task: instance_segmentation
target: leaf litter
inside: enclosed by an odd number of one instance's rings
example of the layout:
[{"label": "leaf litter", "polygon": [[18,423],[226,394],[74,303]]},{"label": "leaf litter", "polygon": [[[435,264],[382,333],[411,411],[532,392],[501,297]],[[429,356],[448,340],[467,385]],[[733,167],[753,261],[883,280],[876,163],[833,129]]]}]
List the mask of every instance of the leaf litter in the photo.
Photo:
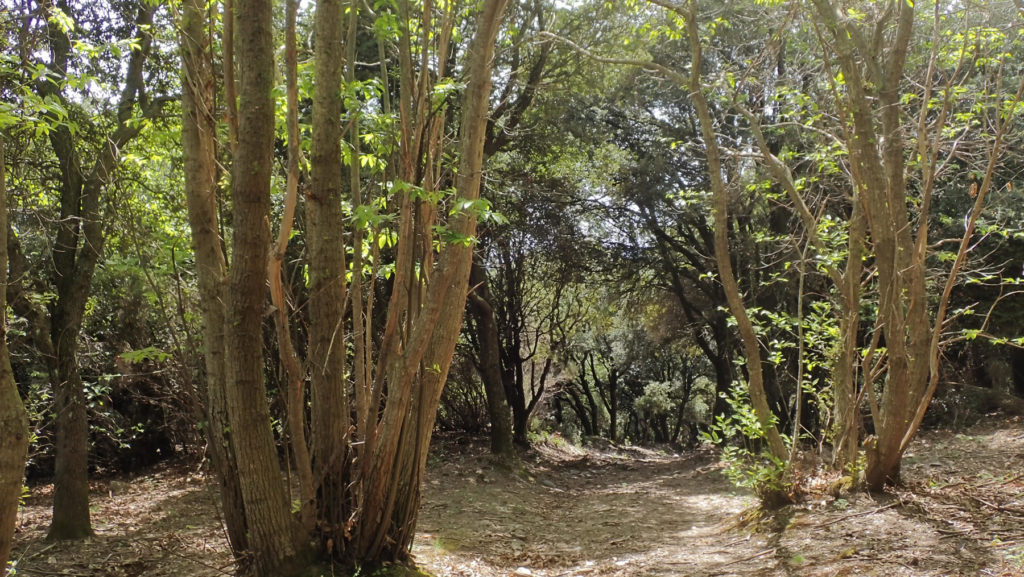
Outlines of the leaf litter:
[{"label": "leaf litter", "polygon": [[[859,493],[809,494],[801,503],[758,514],[754,498],[725,480],[715,452],[707,448],[680,454],[599,443],[584,450],[561,442],[542,442],[524,456],[521,465],[509,470],[493,464],[483,439],[448,434],[437,437],[427,471],[413,556],[423,569],[440,577],[873,576],[1024,576],[1024,425],[1019,418],[990,421],[966,432],[928,431],[912,445],[903,466],[904,486],[879,496]],[[14,555],[18,576],[170,577],[175,576],[213,577],[232,574],[233,565],[219,517],[216,480],[181,464],[161,467],[137,478],[94,481],[92,511],[96,535],[83,541],[47,543],[52,487],[36,485],[19,515]]]}]

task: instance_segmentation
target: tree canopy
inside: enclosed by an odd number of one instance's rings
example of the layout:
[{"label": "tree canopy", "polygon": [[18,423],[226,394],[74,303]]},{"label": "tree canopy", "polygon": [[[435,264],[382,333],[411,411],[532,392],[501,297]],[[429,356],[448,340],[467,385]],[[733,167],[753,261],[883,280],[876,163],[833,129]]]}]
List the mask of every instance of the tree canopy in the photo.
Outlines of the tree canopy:
[{"label": "tree canopy", "polygon": [[490,433],[494,456],[508,468],[534,440],[556,432],[571,439],[691,447],[702,440],[722,446],[730,477],[771,504],[799,498],[801,458],[811,455],[860,488],[876,491],[899,482],[902,458],[921,426],[942,419],[943,407],[965,386],[999,400],[1024,393],[1023,186],[1024,8],[1017,2],[800,1],[594,0],[352,0],[222,0],[5,0],[0,18],[0,187],[5,318],[0,337],[0,457],[0,559],[6,559],[23,476],[54,479],[52,539],[90,536],[89,478],[174,457],[208,458],[219,478],[227,536],[241,573],[296,576],[316,563],[354,569],[408,560],[432,433],[451,428]]}]

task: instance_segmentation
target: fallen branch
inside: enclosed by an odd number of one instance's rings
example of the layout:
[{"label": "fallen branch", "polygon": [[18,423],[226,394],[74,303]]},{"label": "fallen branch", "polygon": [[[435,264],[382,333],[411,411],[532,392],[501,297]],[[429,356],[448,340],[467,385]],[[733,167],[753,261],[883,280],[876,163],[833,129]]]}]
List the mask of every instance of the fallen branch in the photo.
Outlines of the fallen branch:
[{"label": "fallen branch", "polygon": [[1024,510],[997,505],[984,500],[974,496],[969,496],[974,500],[986,506],[998,511],[1008,513],[1017,516],[1024,516]]},{"label": "fallen branch", "polygon": [[777,549],[773,548],[772,549],[768,549],[747,557],[724,563],[716,566],[716,568],[720,568],[729,566],[741,563],[759,558],[770,554],[774,554]]},{"label": "fallen branch", "polygon": [[1021,473],[1001,483],[1000,482],[1000,486],[1004,486],[1021,479],[1024,478],[1024,473]]},{"label": "fallen branch", "polygon": [[44,553],[59,544],[55,542],[47,545],[37,552],[33,552],[32,554],[28,554],[28,551],[27,551],[19,557],[19,562],[23,560],[30,560],[40,556]]},{"label": "fallen branch", "polygon": [[889,504],[872,510],[846,515],[830,521],[809,526],[817,528],[829,526],[853,518],[870,515],[876,513],[892,508],[898,505],[898,502],[894,502]]}]

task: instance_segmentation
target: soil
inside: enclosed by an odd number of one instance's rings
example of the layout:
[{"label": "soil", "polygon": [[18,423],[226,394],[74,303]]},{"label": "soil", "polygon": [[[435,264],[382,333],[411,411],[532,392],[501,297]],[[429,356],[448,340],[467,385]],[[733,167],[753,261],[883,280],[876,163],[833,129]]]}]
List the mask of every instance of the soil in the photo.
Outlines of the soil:
[{"label": "soil", "polygon": [[[413,555],[422,569],[439,577],[786,576],[1024,576],[1024,422],[1020,418],[982,424],[965,432],[933,431],[925,433],[907,452],[901,488],[880,495],[850,494],[811,464],[803,465],[809,490],[801,502],[768,513],[757,511],[755,498],[726,481],[714,450],[706,449],[679,454],[599,443],[582,450],[554,436],[536,444],[518,468],[502,469],[489,459],[483,440],[458,436],[438,437],[428,468]],[[45,531],[49,521],[50,487],[35,486],[20,515],[14,558],[18,576],[207,577],[231,574],[232,564],[221,527],[214,482],[185,466],[167,466],[132,479],[109,479],[93,484],[93,515],[96,537],[72,543],[46,543]]]}]

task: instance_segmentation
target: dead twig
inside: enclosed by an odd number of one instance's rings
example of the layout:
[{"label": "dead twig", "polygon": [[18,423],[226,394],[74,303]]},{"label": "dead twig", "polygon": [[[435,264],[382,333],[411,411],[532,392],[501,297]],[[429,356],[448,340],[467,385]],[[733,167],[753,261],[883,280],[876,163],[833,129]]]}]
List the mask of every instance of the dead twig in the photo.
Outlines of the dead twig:
[{"label": "dead twig", "polygon": [[63,577],[90,577],[91,573],[82,573],[74,572],[68,569],[63,569],[58,571],[42,569],[34,567],[30,569],[31,568],[27,567],[19,567],[19,572],[23,571],[29,574],[51,575]]},{"label": "dead twig", "polygon": [[[165,546],[161,545],[160,548],[167,554],[175,556],[205,567],[227,576],[235,576],[234,572],[227,571],[220,567],[202,561],[192,556],[186,555],[173,550]],[[228,566],[234,566],[236,562],[232,561]]]},{"label": "dead twig", "polygon": [[592,572],[596,569],[592,568],[586,568],[582,569],[576,569],[557,574],[553,577],[566,577],[570,575],[578,575]]},{"label": "dead twig", "polygon": [[55,542],[47,545],[38,551],[28,555],[28,551],[19,557],[19,561],[25,561],[33,559],[38,557],[58,544],[59,543]]},{"label": "dead twig", "polygon": [[817,528],[829,526],[853,518],[870,515],[876,513],[892,508],[900,504],[897,501],[871,510],[846,515],[830,521],[809,526]]},{"label": "dead twig", "polygon": [[995,510],[1017,516],[1024,516],[1024,510],[1006,507],[995,504],[971,495],[970,498],[982,504]]},{"label": "dead twig", "polygon": [[745,542],[750,540],[750,535],[742,537],[729,542],[722,546],[722,548],[727,549],[732,546],[740,543]]},{"label": "dead twig", "polygon": [[773,554],[777,551],[776,547],[771,549],[768,549],[747,557],[735,560],[717,565],[716,568],[721,568],[741,563],[759,558],[768,555]]},{"label": "dead twig", "polygon": [[1000,486],[1004,486],[1021,479],[1024,478],[1024,473],[1021,473],[1001,483],[1000,482]]},{"label": "dead twig", "polygon": [[1020,473],[1008,479],[1003,480],[999,479],[994,479],[978,484],[970,486],[972,489],[976,489],[996,484],[1001,487],[1007,485],[1023,478],[1024,478],[1024,473]]}]

